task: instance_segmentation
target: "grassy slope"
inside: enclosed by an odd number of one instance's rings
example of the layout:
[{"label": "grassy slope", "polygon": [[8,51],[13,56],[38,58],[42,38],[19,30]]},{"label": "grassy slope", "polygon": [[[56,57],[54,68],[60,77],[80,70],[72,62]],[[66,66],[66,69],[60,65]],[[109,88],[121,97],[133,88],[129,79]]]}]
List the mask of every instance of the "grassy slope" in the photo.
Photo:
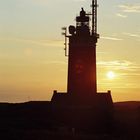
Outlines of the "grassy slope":
[{"label": "grassy slope", "polygon": [[114,139],[118,140],[125,139],[129,140],[130,139],[136,139],[136,140],[140,138],[139,132],[140,120],[140,102],[122,102],[114,103],[114,130],[112,134],[105,135],[103,134],[97,134],[89,135],[81,134],[77,135],[69,134],[65,134],[64,131],[60,134],[58,132],[50,131],[51,126],[50,123],[51,118],[50,113],[50,102],[28,102],[26,103],[16,104],[0,103],[0,138],[5,139],[19,139],[34,140],[49,139],[47,140],[54,139],[68,139],[72,140],[79,139],[92,140],[92,139],[96,140],[105,139]]}]

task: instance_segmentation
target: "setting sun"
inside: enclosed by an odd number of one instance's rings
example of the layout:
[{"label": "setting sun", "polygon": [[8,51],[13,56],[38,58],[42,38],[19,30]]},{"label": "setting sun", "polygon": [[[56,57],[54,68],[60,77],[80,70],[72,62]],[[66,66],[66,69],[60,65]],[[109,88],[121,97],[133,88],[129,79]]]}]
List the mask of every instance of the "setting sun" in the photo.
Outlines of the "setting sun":
[{"label": "setting sun", "polygon": [[115,74],[113,71],[109,71],[108,73],[107,71],[107,78],[110,79],[114,79],[116,75]]}]

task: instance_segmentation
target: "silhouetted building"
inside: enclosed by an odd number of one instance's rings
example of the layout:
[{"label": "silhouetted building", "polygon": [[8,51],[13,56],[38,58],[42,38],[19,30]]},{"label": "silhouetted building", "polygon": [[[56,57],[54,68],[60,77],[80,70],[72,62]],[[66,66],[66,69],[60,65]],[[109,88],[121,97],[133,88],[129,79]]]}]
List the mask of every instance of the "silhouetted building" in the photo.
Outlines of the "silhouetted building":
[{"label": "silhouetted building", "polygon": [[[96,127],[106,124],[106,120],[110,119],[111,112],[112,110],[113,104],[111,96],[110,91],[103,93],[97,93],[96,67],[96,44],[99,37],[97,33],[97,0],[92,0],[92,14],[87,14],[86,13],[83,8],[80,12],[80,15],[76,17],[76,27],[71,25],[69,27],[69,35],[67,35],[67,29],[63,28],[65,31],[64,35],[66,39],[69,38],[69,48],[67,52],[67,42],[65,42],[65,46],[66,56],[68,54],[68,78],[67,93],[59,93],[55,90],[51,101],[52,105],[53,115],[59,124],[77,128],[82,128],[80,127],[87,128]],[[90,27],[90,15],[92,16],[92,30]]]}]

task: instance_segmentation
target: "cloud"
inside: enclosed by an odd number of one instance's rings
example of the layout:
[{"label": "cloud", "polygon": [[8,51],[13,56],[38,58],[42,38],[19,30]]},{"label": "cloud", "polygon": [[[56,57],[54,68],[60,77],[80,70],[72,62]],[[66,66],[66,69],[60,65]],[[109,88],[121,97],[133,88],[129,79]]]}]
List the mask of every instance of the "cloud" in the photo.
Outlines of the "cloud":
[{"label": "cloud", "polygon": [[57,47],[55,46],[60,47],[61,46],[62,47],[64,43],[62,42],[64,41],[58,40],[45,40],[35,39],[31,39],[17,38],[0,38],[0,41],[11,42],[9,41],[14,42],[16,42],[14,43],[18,42],[30,44],[38,45],[40,48],[40,46],[49,47]]},{"label": "cloud", "polygon": [[127,16],[119,13],[117,13],[116,16],[123,18],[127,18]]},{"label": "cloud", "polygon": [[124,39],[113,37],[109,37],[105,36],[107,37],[103,36],[99,38],[107,40],[120,41]]},{"label": "cloud", "polygon": [[81,2],[85,2],[87,0],[74,0],[72,1]]},{"label": "cloud", "polygon": [[60,65],[67,65],[67,62],[63,61],[41,61],[42,64],[47,64]]},{"label": "cloud", "polygon": [[[33,4],[34,3],[44,5],[46,5],[48,2],[48,0],[31,0]],[[29,1],[30,0],[28,0],[28,1]]]},{"label": "cloud", "polygon": [[124,32],[123,34],[128,36],[133,37],[140,38],[140,35],[138,34],[136,34]]},{"label": "cloud", "polygon": [[119,5],[119,8],[121,8],[123,12],[132,13],[140,13],[140,3],[136,3],[138,4],[129,4]]},{"label": "cloud", "polygon": [[97,62],[97,64],[99,67],[103,67],[108,69],[117,70],[121,70],[134,71],[138,71],[140,68],[140,66],[132,62],[125,60],[116,60],[114,61],[101,61]]}]

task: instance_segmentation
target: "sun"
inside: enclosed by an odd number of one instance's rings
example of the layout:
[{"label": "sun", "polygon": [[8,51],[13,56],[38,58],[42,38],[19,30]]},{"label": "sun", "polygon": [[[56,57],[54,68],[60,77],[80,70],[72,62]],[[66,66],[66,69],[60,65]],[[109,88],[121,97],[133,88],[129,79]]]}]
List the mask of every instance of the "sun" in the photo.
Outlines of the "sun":
[{"label": "sun", "polygon": [[114,72],[113,71],[109,71],[108,73],[107,71],[107,78],[110,79],[110,80],[115,78],[116,76]]}]

